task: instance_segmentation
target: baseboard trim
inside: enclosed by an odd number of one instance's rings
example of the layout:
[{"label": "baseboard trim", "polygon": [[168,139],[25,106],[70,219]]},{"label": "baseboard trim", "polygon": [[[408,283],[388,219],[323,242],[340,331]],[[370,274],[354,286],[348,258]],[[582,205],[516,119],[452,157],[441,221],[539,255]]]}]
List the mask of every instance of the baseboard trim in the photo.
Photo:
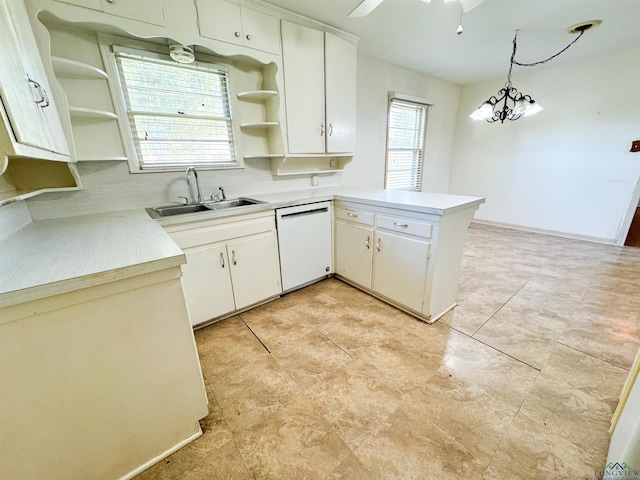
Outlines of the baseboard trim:
[{"label": "baseboard trim", "polygon": [[187,438],[159,455],[120,478],[120,480],[129,480],[133,478],[170,455],[191,442],[200,437],[203,433],[201,428],[198,422],[196,424],[198,428],[197,432]]},{"label": "baseboard trim", "polygon": [[473,219],[471,224],[475,223],[485,225],[511,229],[528,232],[548,235],[570,239],[576,240],[589,241],[594,243],[598,243],[610,245],[617,245],[617,238],[605,238],[585,235],[575,234],[564,232],[537,228],[507,223],[477,219]]}]

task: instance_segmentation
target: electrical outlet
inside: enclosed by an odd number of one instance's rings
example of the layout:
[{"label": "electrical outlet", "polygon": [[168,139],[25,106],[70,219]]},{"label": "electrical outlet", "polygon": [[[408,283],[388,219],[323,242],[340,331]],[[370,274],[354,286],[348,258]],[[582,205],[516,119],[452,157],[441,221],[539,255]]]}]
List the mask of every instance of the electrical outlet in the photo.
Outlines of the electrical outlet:
[{"label": "electrical outlet", "polygon": [[318,186],[319,184],[319,176],[317,175],[313,175],[311,178],[312,187],[313,186]]},{"label": "electrical outlet", "polygon": [[337,167],[337,159],[333,158],[331,158],[329,162],[329,166],[334,168]]},{"label": "electrical outlet", "polygon": [[630,152],[640,152],[640,140],[635,140],[633,141],[632,142]]}]

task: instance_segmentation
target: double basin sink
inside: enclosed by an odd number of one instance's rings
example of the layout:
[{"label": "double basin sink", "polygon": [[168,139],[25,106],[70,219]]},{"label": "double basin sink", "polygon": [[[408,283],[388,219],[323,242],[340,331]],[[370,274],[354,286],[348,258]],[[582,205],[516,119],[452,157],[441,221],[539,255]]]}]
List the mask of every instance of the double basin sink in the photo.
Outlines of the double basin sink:
[{"label": "double basin sink", "polygon": [[262,204],[266,202],[260,201],[244,197],[241,198],[212,202],[182,205],[171,205],[148,208],[146,210],[151,217],[156,219],[178,215],[201,212],[218,211],[247,206]]}]

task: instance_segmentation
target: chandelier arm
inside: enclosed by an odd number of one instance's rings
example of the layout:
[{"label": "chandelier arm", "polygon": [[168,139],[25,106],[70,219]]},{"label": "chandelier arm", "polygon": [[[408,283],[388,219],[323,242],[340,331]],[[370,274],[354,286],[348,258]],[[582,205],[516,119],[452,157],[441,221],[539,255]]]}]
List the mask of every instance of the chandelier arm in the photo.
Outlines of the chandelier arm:
[{"label": "chandelier arm", "polygon": [[578,36],[574,40],[561,50],[547,59],[531,63],[521,63],[515,60],[516,46],[517,31],[513,41],[514,47],[513,53],[511,59],[512,65],[515,64],[519,66],[528,67],[536,66],[547,62],[558,56],[564,52],[580,39],[586,30],[581,30]]}]

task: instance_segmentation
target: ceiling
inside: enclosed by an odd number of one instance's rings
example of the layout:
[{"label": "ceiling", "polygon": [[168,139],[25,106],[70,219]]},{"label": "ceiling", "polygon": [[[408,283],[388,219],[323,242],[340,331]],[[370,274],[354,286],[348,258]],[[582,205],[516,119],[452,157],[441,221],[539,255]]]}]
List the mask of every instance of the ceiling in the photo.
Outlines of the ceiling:
[{"label": "ceiling", "polygon": [[[455,34],[460,18],[461,6],[458,0],[431,0],[430,4],[419,0],[386,0],[365,18],[348,18],[348,13],[359,4],[361,0],[267,0],[267,2],[307,16],[361,37],[357,48],[361,54],[460,84],[472,83],[506,75],[512,50],[512,42],[515,30],[519,30],[516,60],[527,63],[545,59],[559,51],[576,37],[566,32],[568,27],[583,21],[597,19],[604,20],[600,26],[589,31],[565,53],[553,60],[554,64],[574,61],[603,54],[612,51],[640,45],[640,0],[488,0],[462,16],[464,32],[461,36]],[[515,66],[514,79],[523,67]]]}]

